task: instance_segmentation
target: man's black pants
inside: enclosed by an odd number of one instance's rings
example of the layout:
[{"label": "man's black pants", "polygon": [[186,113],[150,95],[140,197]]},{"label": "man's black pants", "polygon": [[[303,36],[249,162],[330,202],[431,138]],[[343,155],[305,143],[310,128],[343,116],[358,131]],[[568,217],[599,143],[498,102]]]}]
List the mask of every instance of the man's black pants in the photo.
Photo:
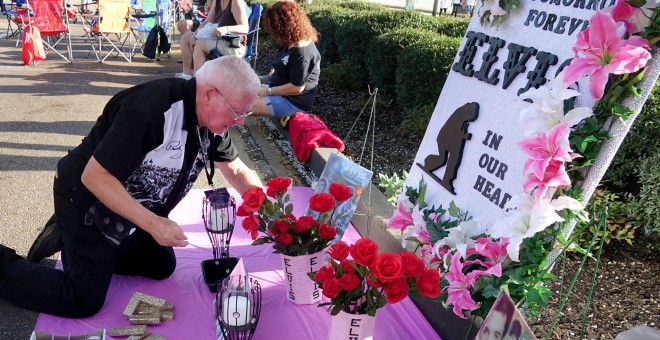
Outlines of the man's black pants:
[{"label": "man's black pants", "polygon": [[[0,297],[27,309],[63,317],[74,318],[88,317],[97,313],[103,306],[112,275],[117,274],[142,276],[158,280],[168,278],[175,269],[176,261],[172,247],[159,246],[150,235],[141,231],[144,234],[138,244],[125,255],[121,255],[110,244],[96,227],[82,224],[84,216],[71,200],[71,192],[61,179],[56,179],[54,185],[55,215],[57,223],[61,230],[63,244],[62,257],[64,272],[41,264],[29,262],[7,247],[0,245]],[[66,163],[67,156],[62,160]]]}]

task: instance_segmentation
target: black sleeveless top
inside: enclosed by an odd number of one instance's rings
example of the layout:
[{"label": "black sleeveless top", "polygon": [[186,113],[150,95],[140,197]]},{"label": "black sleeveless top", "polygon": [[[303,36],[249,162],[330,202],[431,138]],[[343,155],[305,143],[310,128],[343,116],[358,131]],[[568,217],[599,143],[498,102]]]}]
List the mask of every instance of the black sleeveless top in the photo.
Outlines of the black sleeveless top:
[{"label": "black sleeveless top", "polygon": [[215,17],[213,22],[218,23],[218,27],[228,26],[232,26],[237,25],[237,22],[233,15],[231,10],[232,6],[232,1],[234,0],[229,0],[227,7],[223,10],[221,9],[222,5],[222,0],[215,0]]}]

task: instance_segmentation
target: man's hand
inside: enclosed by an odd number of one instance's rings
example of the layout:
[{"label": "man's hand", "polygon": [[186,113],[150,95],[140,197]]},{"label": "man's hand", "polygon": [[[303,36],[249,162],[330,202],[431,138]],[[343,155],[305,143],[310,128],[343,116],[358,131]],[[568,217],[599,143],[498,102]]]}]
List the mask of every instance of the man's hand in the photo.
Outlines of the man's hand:
[{"label": "man's hand", "polygon": [[177,223],[169,219],[157,216],[157,225],[153,228],[153,232],[151,232],[152,237],[156,240],[157,243],[163,246],[184,247],[188,245],[187,238],[180,227]]}]

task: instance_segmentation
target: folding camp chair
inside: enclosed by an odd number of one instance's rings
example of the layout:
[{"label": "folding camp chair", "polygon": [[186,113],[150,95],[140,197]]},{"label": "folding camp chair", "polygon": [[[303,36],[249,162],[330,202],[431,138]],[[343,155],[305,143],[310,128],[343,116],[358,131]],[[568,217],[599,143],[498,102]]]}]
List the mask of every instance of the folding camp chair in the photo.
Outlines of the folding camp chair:
[{"label": "folding camp chair", "polygon": [[[114,52],[118,56],[123,57],[127,62],[131,62],[131,54],[123,51],[123,47],[126,42],[131,36],[129,25],[127,21],[130,14],[128,0],[98,0],[98,15],[83,15],[91,26],[86,26],[85,29],[87,33],[85,36],[91,44],[90,54],[93,52],[99,62],[103,62]],[[110,36],[114,36],[117,38],[114,42]]]},{"label": "folding camp chair", "polygon": [[[246,46],[246,51],[245,60],[251,63],[253,70],[256,66],[256,61],[258,53],[258,33],[260,29],[260,20],[263,9],[263,6],[259,4],[253,3],[249,9],[248,7],[248,16],[249,32],[244,35],[234,35],[237,37],[247,37]],[[223,55],[217,50],[214,49],[209,52],[209,58],[214,59]]]},{"label": "folding camp chair", "polygon": [[0,0],[1,5],[0,9],[7,19],[7,28],[5,38],[8,39],[15,37],[17,38],[16,45],[17,47],[19,45],[24,27],[28,24],[29,10],[27,6],[26,0],[12,0],[10,4],[6,4],[3,0]]},{"label": "folding camp chair", "polygon": [[[72,50],[69,30],[68,17],[65,13],[65,9],[63,0],[28,0],[28,7],[33,15],[28,16],[29,24],[34,26],[39,29],[46,55],[52,51],[68,62],[72,64]],[[65,45],[66,52],[57,50],[62,44]]]},{"label": "folding camp chair", "polygon": [[139,14],[133,14],[129,20],[130,24],[130,29],[135,41],[131,49],[131,56],[134,56],[135,54],[144,52],[144,48],[147,36],[153,28],[157,25],[161,26],[165,32],[171,31],[170,18],[171,16],[169,4],[170,0],[142,0],[142,12]]}]

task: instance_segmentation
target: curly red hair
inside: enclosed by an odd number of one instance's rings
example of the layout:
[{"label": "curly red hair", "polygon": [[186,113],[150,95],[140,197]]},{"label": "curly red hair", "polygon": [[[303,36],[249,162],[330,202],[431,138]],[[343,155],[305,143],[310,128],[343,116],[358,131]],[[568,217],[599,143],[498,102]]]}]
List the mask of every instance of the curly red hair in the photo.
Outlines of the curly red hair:
[{"label": "curly red hair", "polygon": [[288,47],[294,46],[299,42],[305,40],[311,40],[315,43],[318,38],[318,34],[316,30],[312,25],[303,8],[295,2],[289,1],[278,1],[264,11],[263,18],[263,24],[265,28],[272,36],[276,40],[281,44]]}]

